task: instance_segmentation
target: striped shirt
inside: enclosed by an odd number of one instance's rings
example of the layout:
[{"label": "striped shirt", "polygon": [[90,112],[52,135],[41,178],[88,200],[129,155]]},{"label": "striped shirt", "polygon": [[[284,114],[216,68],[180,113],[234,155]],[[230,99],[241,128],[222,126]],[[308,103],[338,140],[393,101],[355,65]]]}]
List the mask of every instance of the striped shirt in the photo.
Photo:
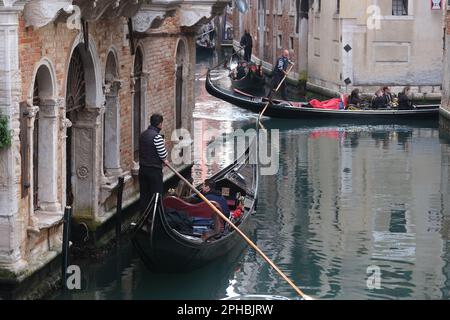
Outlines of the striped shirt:
[{"label": "striped shirt", "polygon": [[163,161],[167,159],[168,153],[165,147],[164,140],[162,136],[163,135],[157,134],[159,135],[156,135],[153,141],[156,147],[159,158]]}]

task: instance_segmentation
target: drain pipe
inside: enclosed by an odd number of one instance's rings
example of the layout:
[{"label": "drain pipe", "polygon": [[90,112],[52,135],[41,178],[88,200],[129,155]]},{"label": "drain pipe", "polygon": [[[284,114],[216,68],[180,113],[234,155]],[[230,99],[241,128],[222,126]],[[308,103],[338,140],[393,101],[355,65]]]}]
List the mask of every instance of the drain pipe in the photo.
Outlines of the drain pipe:
[{"label": "drain pipe", "polygon": [[119,244],[120,242],[121,235],[122,215],[122,203],[124,184],[124,177],[119,177],[118,180],[118,188],[117,199],[116,220],[116,243]]}]

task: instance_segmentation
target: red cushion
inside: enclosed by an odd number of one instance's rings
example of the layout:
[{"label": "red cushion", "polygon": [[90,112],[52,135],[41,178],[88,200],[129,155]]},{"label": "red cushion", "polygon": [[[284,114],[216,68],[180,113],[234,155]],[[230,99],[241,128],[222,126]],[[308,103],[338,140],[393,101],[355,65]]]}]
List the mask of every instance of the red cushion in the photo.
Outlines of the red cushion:
[{"label": "red cushion", "polygon": [[[184,212],[192,217],[207,218],[213,218],[215,214],[216,214],[212,208],[208,206],[208,204],[204,202],[193,204],[186,202],[179,198],[173,196],[169,196],[163,200],[163,204],[165,208],[169,208],[175,210],[179,212]],[[216,207],[220,208],[220,206],[217,202],[211,201]]]}]

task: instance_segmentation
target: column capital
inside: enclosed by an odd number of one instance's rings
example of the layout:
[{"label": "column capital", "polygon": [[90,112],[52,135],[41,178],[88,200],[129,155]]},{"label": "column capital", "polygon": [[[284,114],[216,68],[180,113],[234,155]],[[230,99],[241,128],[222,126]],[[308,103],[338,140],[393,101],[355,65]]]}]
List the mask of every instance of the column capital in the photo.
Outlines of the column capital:
[{"label": "column capital", "polygon": [[104,90],[105,95],[108,96],[117,96],[118,91],[123,87],[123,85],[124,81],[120,79],[111,79],[113,80],[109,80],[105,81]]}]

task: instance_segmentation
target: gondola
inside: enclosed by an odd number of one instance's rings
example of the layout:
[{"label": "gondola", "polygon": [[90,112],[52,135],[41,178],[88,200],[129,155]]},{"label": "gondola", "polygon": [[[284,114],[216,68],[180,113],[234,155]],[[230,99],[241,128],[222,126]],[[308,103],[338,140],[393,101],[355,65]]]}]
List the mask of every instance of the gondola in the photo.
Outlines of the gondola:
[{"label": "gondola", "polygon": [[265,89],[265,80],[264,76],[256,64],[250,62],[248,66],[248,71],[244,77],[240,79],[235,79],[231,78],[232,87],[238,90],[249,92],[259,92]]},{"label": "gondola", "polygon": [[[221,233],[206,240],[197,233],[178,229],[169,220],[170,214],[184,212],[190,216],[203,217],[211,216],[216,214],[204,202],[197,204],[189,204],[178,198],[168,196],[161,200],[154,199],[149,211],[135,225],[131,238],[133,244],[141,258],[148,267],[154,271],[173,272],[186,272],[203,266],[227,253],[233,248],[246,242],[230,227],[225,224],[221,225]],[[256,141],[249,146],[245,153],[227,167],[211,177],[216,183],[217,188],[226,198],[231,210],[235,209],[239,202],[242,206],[241,216],[234,221],[242,232],[247,233],[251,230],[251,216],[255,212],[258,187],[258,164],[252,160],[255,154]]]},{"label": "gondola", "polygon": [[[271,104],[266,110],[264,115],[269,117],[290,119],[295,118],[311,118],[322,119],[326,118],[335,119],[408,119],[412,118],[419,119],[438,119],[439,115],[439,104],[431,105],[415,105],[413,109],[409,110],[389,109],[378,109],[342,110],[320,109],[312,108],[308,102],[298,102],[277,100],[273,99]],[[205,84],[207,92],[212,95],[239,107],[258,113],[262,111],[268,102],[267,98],[254,96],[235,89],[233,91],[221,88],[215,85],[212,81],[210,75],[210,71],[208,71]]]}]

